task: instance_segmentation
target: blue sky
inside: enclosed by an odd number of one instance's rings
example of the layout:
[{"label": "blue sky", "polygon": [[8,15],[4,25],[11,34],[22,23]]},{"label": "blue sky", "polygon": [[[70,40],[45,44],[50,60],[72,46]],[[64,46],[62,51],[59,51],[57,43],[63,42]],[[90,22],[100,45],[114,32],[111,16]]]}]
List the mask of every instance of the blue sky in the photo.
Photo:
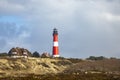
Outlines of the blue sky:
[{"label": "blue sky", "polygon": [[60,55],[66,57],[70,57],[85,58],[91,56],[97,56],[116,57],[120,58],[120,9],[119,11],[120,5],[120,1],[118,0],[0,0],[0,52],[7,52],[13,47],[23,47],[28,49],[32,52],[37,51],[41,54],[44,52],[47,52],[52,53],[52,32],[54,27],[58,28],[59,34],[59,43]]}]

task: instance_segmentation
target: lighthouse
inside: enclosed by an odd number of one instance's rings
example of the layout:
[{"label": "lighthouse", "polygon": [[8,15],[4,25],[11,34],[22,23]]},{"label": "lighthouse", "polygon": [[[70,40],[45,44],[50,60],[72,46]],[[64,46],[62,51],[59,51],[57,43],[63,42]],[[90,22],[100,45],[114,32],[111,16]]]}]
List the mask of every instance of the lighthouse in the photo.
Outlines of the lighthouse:
[{"label": "lighthouse", "polygon": [[53,31],[53,53],[52,51],[53,57],[59,57],[59,53],[58,40],[58,32],[56,28],[54,28]]}]

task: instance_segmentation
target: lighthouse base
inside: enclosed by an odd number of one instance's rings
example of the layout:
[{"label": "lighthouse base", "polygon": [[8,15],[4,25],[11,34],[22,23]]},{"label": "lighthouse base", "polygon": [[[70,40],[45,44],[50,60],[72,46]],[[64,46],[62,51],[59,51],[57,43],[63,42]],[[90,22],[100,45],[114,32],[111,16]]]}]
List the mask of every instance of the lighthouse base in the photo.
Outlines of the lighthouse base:
[{"label": "lighthouse base", "polygon": [[53,55],[53,57],[60,57],[60,55]]}]

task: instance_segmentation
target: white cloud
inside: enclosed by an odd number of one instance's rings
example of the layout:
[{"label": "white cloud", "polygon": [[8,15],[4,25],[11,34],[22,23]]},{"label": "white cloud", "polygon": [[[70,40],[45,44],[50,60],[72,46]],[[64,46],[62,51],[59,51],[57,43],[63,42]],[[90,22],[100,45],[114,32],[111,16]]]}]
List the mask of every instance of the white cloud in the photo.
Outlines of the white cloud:
[{"label": "white cloud", "polygon": [[107,20],[112,22],[116,21],[120,21],[120,15],[116,15],[109,13],[103,13],[102,15],[101,13],[101,17],[102,17]]},{"label": "white cloud", "polygon": [[23,13],[24,9],[24,6],[23,6],[19,4],[12,3],[6,0],[1,0],[0,3],[0,11],[1,13],[0,14],[4,15],[5,14],[9,15],[12,14],[10,15],[15,14],[13,15],[21,13],[21,10]]}]

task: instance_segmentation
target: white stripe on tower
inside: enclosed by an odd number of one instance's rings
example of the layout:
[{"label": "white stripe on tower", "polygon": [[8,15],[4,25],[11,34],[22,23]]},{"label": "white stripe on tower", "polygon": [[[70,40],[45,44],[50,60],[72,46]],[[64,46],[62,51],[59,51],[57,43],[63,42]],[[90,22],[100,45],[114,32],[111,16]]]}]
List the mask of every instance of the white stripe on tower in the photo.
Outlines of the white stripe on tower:
[{"label": "white stripe on tower", "polygon": [[56,41],[54,41],[53,44],[54,47],[58,47],[58,42]]}]

